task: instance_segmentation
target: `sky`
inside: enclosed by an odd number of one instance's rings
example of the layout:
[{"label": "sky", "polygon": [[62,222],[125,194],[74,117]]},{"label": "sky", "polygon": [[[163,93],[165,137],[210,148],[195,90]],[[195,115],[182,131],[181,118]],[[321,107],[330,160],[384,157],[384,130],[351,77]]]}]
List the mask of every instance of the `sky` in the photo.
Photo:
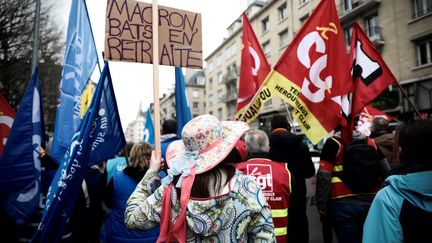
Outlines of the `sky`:
[{"label": "sky", "polygon": [[[153,71],[151,64],[147,64],[124,62],[115,62],[113,61],[109,63],[122,124],[124,131],[130,122],[135,120],[140,104],[145,111],[151,102],[153,102]],[[247,8],[247,0],[179,0],[173,1],[163,0],[159,0],[157,4],[165,6],[198,13],[201,13],[202,23],[202,37],[203,59],[213,52],[223,41],[228,34],[227,29],[241,14]],[[86,0],[89,14],[100,62],[101,68],[103,68],[103,62],[101,54],[104,48],[105,15],[107,0]],[[65,33],[64,40],[65,42],[71,2],[71,0],[58,0],[54,2],[54,18],[60,29]],[[159,66],[159,93],[160,97],[165,93],[174,85],[174,67]],[[96,68],[96,74],[92,76],[93,80],[97,81],[98,77],[98,68]],[[151,4],[151,0],[143,1]]]}]

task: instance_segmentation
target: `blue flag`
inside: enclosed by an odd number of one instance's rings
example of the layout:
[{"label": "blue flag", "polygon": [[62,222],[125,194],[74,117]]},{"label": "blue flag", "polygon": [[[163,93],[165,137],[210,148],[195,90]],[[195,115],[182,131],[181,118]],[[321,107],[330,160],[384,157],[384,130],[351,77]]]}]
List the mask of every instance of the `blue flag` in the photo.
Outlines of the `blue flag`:
[{"label": "blue flag", "polygon": [[41,144],[43,144],[45,135],[40,91],[40,84],[38,76],[38,68],[36,67],[23,96],[6,144],[2,158],[0,160],[0,197],[2,206],[5,212],[18,224],[26,223],[30,216],[38,209],[40,197],[40,170],[41,166],[40,157]]},{"label": "blue flag", "polygon": [[38,229],[33,238],[32,242],[59,242],[64,231],[67,220],[74,206],[77,195],[81,189],[81,185],[87,169],[92,165],[112,157],[124,146],[126,142],[123,133],[108,66],[106,63],[89,108],[78,131],[74,135],[69,147],[51,184],[47,197],[44,213]]},{"label": "blue flag", "polygon": [[184,126],[184,125],[192,119],[192,115],[191,114],[190,109],[187,98],[186,87],[185,82],[182,71],[180,67],[175,67],[175,97],[176,109],[177,129],[177,133],[178,137],[181,137],[181,133]]},{"label": "blue flag", "polygon": [[69,18],[66,46],[65,54],[60,86],[59,106],[57,108],[53,141],[52,148],[52,156],[57,162],[61,161],[69,145],[74,134],[79,128],[81,121],[80,117],[81,95],[93,71],[98,60],[96,48],[85,2],[85,0],[72,0],[71,8]]},{"label": "blue flag", "polygon": [[147,112],[146,118],[146,122],[144,130],[144,135],[143,140],[148,143],[152,145],[153,147],[154,143],[154,126],[151,117],[150,107]]}]

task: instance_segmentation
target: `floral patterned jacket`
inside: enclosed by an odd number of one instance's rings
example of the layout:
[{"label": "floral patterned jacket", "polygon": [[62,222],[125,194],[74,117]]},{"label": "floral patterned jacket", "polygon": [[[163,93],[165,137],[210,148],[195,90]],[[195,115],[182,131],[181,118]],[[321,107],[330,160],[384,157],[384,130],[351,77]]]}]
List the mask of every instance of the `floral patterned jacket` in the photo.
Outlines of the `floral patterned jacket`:
[{"label": "floral patterned jacket", "polygon": [[[270,208],[259,186],[252,177],[245,175],[241,171],[237,171],[229,183],[229,192],[222,195],[210,198],[190,198],[187,208],[186,218],[187,224],[187,242],[275,242],[274,227]],[[154,222],[159,223],[161,214],[162,198],[164,187],[160,183],[160,177],[155,171],[148,171],[130,197],[126,205],[125,220],[128,227],[132,229],[138,229],[145,230]],[[179,214],[180,209],[179,200],[173,188],[171,207],[173,217]]]}]

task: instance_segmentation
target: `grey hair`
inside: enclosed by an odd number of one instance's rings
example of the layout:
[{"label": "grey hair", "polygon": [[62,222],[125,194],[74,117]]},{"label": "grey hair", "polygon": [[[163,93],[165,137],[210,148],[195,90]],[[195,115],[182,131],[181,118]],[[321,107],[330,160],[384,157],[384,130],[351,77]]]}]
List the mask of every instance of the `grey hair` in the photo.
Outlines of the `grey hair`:
[{"label": "grey hair", "polygon": [[268,136],[267,135],[264,131],[254,129],[248,132],[247,132],[245,137],[246,149],[248,153],[259,153],[261,152],[268,153],[270,149]]}]

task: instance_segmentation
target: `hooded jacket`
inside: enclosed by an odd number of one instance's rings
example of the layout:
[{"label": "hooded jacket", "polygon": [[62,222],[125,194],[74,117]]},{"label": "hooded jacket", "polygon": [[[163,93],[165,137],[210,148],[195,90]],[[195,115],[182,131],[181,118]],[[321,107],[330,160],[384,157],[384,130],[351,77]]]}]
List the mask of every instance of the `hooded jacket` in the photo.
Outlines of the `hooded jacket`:
[{"label": "hooded jacket", "polygon": [[403,175],[394,175],[387,178],[385,182],[385,187],[379,191],[374,200],[369,211],[364,227],[363,242],[373,243],[384,242],[388,243],[397,242],[429,242],[432,238],[430,231],[432,227],[432,171],[425,171],[423,172],[411,173]]},{"label": "hooded jacket", "polygon": [[[188,242],[275,242],[274,229],[270,208],[259,186],[252,177],[245,175],[238,170],[233,177],[228,183],[228,192],[218,196],[207,198],[190,198],[186,211],[187,232],[186,237]],[[164,189],[163,184],[156,189],[155,185],[160,184],[160,177],[155,171],[148,171],[128,200],[125,213],[127,227],[134,229],[147,229],[149,223],[159,223],[161,215],[162,197]],[[176,195],[175,189],[173,189],[171,199],[171,213],[174,219],[180,212],[179,199]]]}]

